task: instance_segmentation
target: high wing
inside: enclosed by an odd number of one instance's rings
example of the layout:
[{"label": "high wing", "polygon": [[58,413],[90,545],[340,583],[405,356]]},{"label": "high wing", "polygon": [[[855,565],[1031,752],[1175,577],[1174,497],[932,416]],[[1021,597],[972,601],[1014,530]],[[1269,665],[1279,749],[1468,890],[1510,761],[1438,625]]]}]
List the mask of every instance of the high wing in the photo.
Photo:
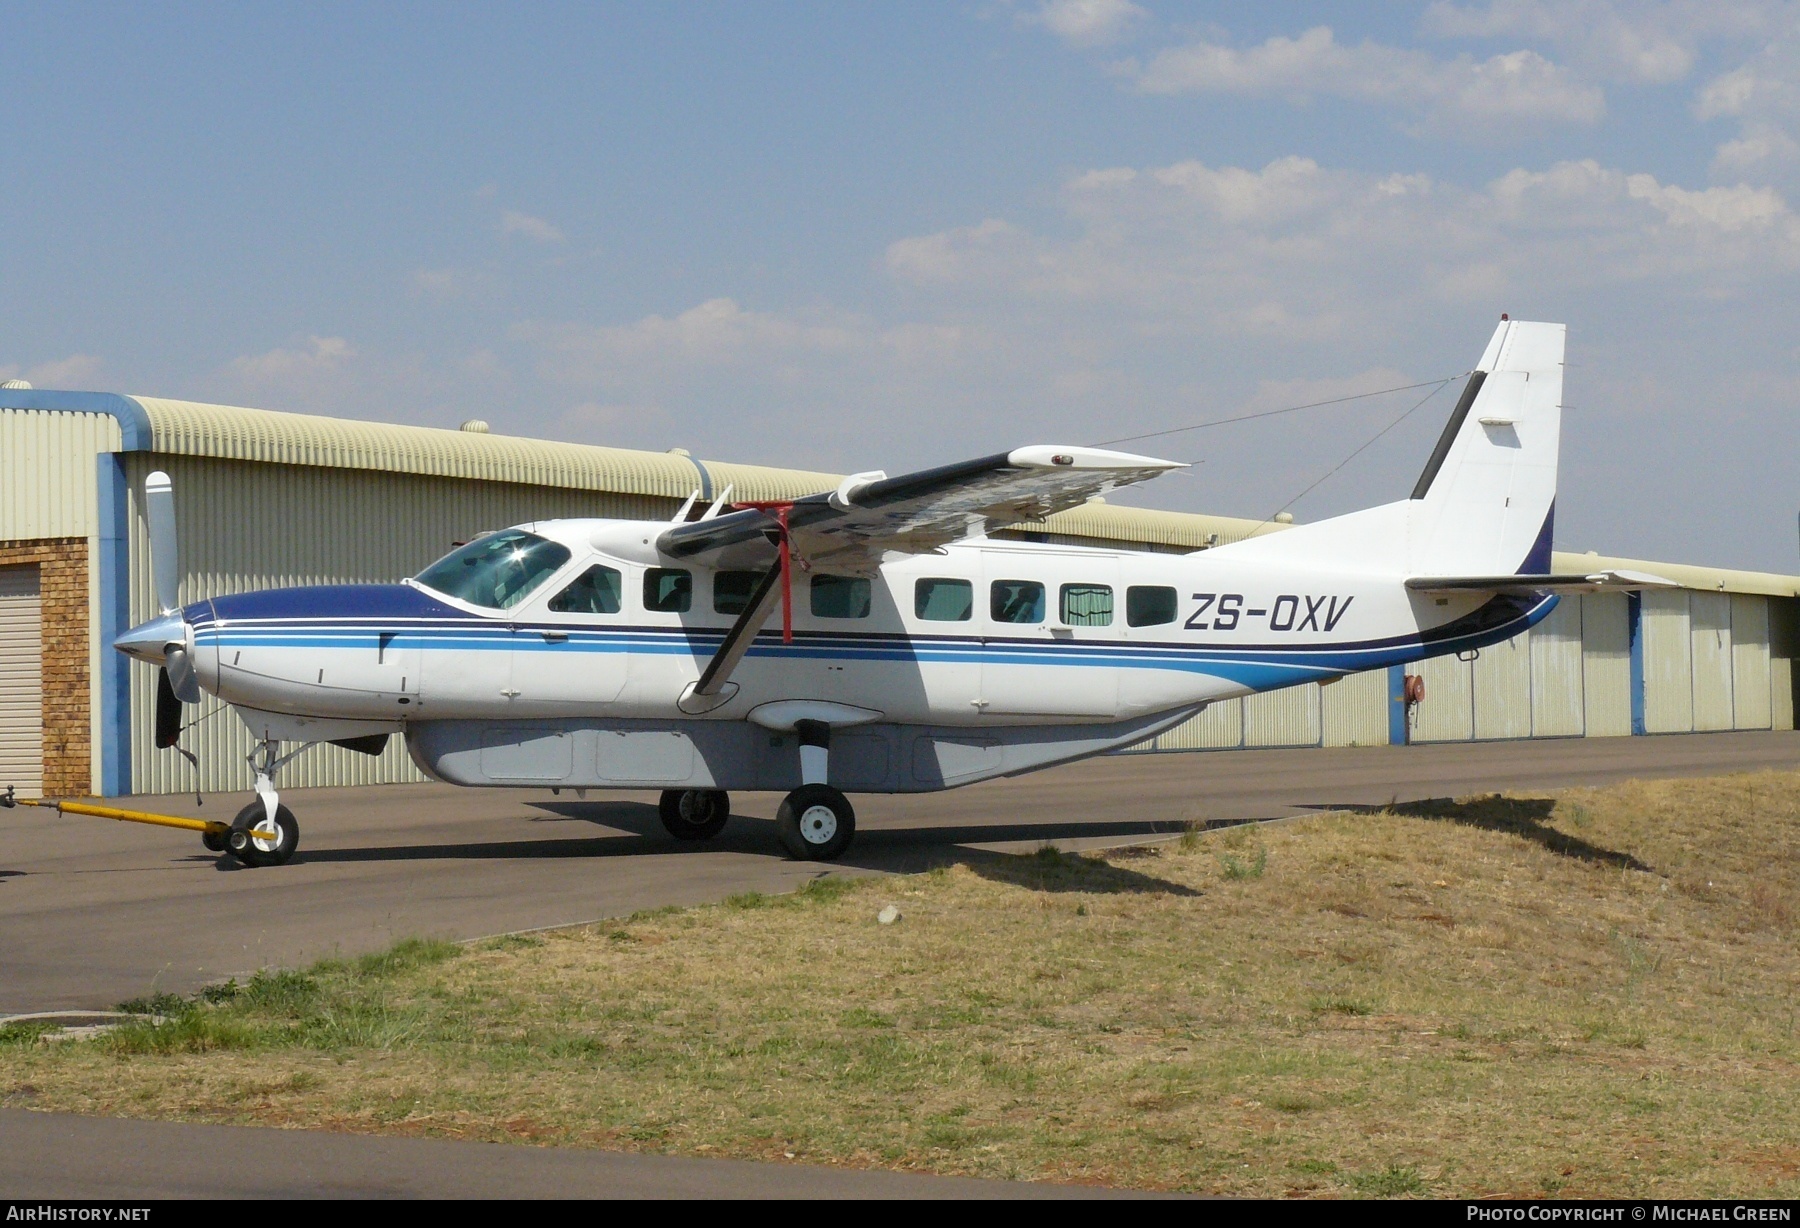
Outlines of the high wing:
[{"label": "high wing", "polygon": [[1477,591],[1501,594],[1552,591],[1563,593],[1577,592],[1632,591],[1678,587],[1675,582],[1651,574],[1632,571],[1614,570],[1585,575],[1573,574],[1525,574],[1493,576],[1417,577],[1406,579],[1405,586],[1410,590],[1427,593],[1444,593]]},{"label": "high wing", "polygon": [[[1185,466],[1179,463],[1101,449],[1063,446],[1035,446],[892,478],[882,473],[856,474],[836,489],[797,499],[785,510],[791,550],[811,567],[869,576],[886,552],[924,553],[957,539],[1075,507],[1093,497]],[[659,536],[656,546],[668,556],[703,559],[715,566],[752,569],[771,565],[781,533],[777,511],[752,508],[707,520],[673,525]]]}]

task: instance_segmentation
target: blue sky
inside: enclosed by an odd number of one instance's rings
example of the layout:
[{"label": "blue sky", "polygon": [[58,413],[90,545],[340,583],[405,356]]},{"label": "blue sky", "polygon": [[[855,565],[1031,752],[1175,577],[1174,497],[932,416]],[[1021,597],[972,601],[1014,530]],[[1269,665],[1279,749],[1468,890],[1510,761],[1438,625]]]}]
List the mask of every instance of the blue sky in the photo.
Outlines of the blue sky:
[{"label": "blue sky", "polygon": [[[1800,216],[1800,15],[1793,4],[1621,4],[1599,0],[1367,6],[998,1],[933,5],[140,6],[0,5],[7,85],[0,95],[0,374],[49,387],[90,387],[439,426],[479,415],[500,431],[820,468],[902,470],[1034,441],[1090,441],[1457,374],[1474,362],[1499,313],[1567,321],[1571,345],[1558,547],[1797,571]],[[1415,403],[1396,393],[1313,413],[1159,439],[1145,450],[1203,463],[1140,494],[1155,505],[1263,517],[1285,503]],[[1293,509],[1310,520],[1405,493],[1450,405],[1447,392],[1427,403]]]}]

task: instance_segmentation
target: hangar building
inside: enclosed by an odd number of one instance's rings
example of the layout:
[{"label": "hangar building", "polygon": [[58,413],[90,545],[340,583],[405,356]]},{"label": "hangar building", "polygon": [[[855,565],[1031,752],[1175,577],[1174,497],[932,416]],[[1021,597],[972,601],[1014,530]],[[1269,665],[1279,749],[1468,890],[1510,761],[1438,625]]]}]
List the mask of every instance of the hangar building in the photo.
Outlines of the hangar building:
[{"label": "hangar building", "polygon": [[[144,476],[161,468],[175,479],[183,604],[223,593],[299,584],[386,581],[412,574],[474,533],[534,519],[573,516],[669,517],[694,489],[709,498],[731,486],[736,499],[780,499],[836,487],[839,476],[694,459],[681,450],[656,453],[101,393],[37,390],[15,383],[0,388],[0,784],[57,796],[248,790],[248,730],[210,704],[182,741],[200,757],[200,777],[174,754],[152,750],[155,672],[109,649],[113,636],[155,614],[141,501]],[[1471,659],[1424,662],[1425,699],[1411,712],[1400,698],[1400,671],[1383,671],[1222,703],[1140,749],[1386,744],[1390,742],[1650,734],[1716,729],[1794,728],[1800,578],[1559,553],[1558,572],[1626,566],[1678,580],[1680,590],[1567,598],[1537,629]],[[1184,553],[1287,527],[1237,519],[1131,509],[1096,502],[1005,533],[1028,539]],[[398,738],[376,759],[331,746],[314,748],[283,771],[290,787],[420,780]]]}]

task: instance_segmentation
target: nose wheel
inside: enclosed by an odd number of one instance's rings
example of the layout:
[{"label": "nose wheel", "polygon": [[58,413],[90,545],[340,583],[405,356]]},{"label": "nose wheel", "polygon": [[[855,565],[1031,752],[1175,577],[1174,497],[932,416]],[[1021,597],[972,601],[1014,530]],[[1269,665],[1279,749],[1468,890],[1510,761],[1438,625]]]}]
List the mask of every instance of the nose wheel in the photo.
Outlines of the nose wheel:
[{"label": "nose wheel", "polygon": [[796,860],[815,861],[835,860],[847,850],[854,837],[855,815],[848,798],[834,787],[823,784],[806,784],[788,794],[779,807],[777,815],[777,832],[786,851]]},{"label": "nose wheel", "polygon": [[[299,838],[299,828],[293,813],[284,805],[277,806],[272,824],[268,818],[263,802],[259,799],[246,806],[236,817],[230,829],[223,838],[225,850],[246,866],[257,867],[279,865],[288,861],[296,850]],[[205,837],[208,848],[212,848],[212,840]]]}]

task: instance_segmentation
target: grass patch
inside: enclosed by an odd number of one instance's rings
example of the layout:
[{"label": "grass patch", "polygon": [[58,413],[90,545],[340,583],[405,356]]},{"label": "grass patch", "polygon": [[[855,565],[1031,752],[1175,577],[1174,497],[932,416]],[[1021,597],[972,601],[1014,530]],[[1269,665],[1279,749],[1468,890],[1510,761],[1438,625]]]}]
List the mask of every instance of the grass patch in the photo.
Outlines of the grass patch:
[{"label": "grass patch", "polygon": [[[648,910],[623,921],[460,946],[432,940],[129,1005],[138,1019],[90,1041],[41,1044],[31,1026],[0,1029],[0,1099],[27,1094],[33,1108],[765,1158],[1272,1196],[1800,1197],[1800,1009],[1800,774],[1630,784],[1551,797],[1480,797],[1191,834],[1149,852],[970,854],[964,864],[902,879],[821,877],[790,896],[744,894],[712,907]],[[880,927],[874,915],[892,902],[905,921]]]}]

